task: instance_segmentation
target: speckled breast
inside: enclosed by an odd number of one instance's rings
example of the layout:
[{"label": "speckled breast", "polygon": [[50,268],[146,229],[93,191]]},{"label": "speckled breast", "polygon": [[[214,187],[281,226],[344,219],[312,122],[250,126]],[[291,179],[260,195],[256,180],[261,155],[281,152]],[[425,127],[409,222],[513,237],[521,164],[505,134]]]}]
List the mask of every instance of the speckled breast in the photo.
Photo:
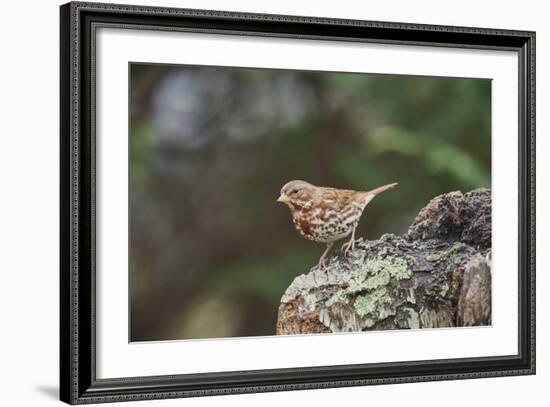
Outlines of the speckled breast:
[{"label": "speckled breast", "polygon": [[307,239],[319,242],[327,243],[334,242],[348,236],[357,225],[359,221],[362,211],[352,205],[342,211],[335,211],[329,207],[325,208],[318,207],[310,208],[302,208],[293,212],[293,223],[300,234]]}]

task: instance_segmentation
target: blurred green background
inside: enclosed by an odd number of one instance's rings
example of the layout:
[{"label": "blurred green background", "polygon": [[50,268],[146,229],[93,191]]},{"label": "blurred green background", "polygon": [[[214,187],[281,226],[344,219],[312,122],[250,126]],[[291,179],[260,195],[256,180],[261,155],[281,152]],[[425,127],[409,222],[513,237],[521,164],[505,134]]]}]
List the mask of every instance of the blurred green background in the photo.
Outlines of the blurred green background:
[{"label": "blurred green background", "polygon": [[303,179],[318,185],[365,190],[398,181],[399,187],[376,198],[368,207],[359,226],[357,236],[375,239],[384,233],[402,234],[417,213],[432,197],[448,191],[490,187],[491,149],[491,80],[212,67],[131,64],[130,71],[130,288],[131,308],[130,341],[139,341],[241,336],[274,335],[279,299],[292,280],[315,265],[325,246],[305,240],[294,229],[287,206],[275,202],[282,185],[291,179]]}]

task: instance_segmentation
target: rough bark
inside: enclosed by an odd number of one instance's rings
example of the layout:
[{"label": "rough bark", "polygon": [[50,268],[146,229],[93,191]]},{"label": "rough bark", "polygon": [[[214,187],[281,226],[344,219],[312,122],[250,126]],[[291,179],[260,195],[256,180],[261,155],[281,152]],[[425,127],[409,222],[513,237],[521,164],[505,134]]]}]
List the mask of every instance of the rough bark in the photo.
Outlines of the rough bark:
[{"label": "rough bark", "polygon": [[282,297],[278,315],[277,334],[293,334],[397,329],[487,325],[491,323],[491,192],[486,189],[477,189],[467,193],[451,192],[434,198],[420,211],[404,236],[387,234],[374,241],[359,239],[353,252],[346,257],[337,252],[324,269],[315,268],[295,278]]}]

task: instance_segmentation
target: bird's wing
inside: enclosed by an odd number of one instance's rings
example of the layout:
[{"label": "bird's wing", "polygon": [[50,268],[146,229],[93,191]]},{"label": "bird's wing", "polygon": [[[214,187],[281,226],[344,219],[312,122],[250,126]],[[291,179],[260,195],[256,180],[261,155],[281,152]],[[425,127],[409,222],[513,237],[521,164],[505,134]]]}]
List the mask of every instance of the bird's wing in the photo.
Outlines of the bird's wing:
[{"label": "bird's wing", "polygon": [[321,191],[320,202],[318,203],[322,206],[324,205],[333,209],[333,210],[340,211],[344,210],[347,207],[356,199],[357,193],[356,191],[339,189],[324,187]]}]

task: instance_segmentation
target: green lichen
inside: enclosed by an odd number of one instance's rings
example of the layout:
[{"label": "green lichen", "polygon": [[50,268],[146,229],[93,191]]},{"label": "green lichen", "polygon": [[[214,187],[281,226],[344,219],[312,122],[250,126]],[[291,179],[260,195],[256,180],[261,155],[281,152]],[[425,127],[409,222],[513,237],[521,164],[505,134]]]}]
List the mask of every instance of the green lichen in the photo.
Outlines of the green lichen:
[{"label": "green lichen", "polygon": [[379,256],[372,259],[358,259],[354,262],[355,270],[354,275],[350,279],[345,293],[350,294],[358,292],[375,290],[381,287],[388,286],[393,277],[396,281],[412,277],[412,273],[406,260],[402,258],[389,255],[385,257]]},{"label": "green lichen", "polygon": [[427,256],[426,259],[426,260],[430,262],[434,262],[438,261],[444,257],[446,253],[441,251],[438,251]]},{"label": "green lichen", "polygon": [[369,314],[375,316],[382,305],[391,302],[392,279],[396,281],[413,276],[406,258],[389,255],[387,251],[385,256],[380,254],[373,258],[366,258],[362,256],[352,259],[351,264],[354,271],[347,283],[346,288],[334,292],[331,297],[327,300],[326,305],[329,307],[338,303],[349,305],[353,299],[353,306],[357,315],[362,318]]},{"label": "green lichen", "polygon": [[425,289],[425,293],[426,297],[432,298],[432,299],[437,301],[444,300],[448,293],[450,289],[449,285],[446,283],[442,284],[444,285],[435,285],[430,287],[426,287]]},{"label": "green lichen", "polygon": [[451,248],[450,247],[449,254],[453,256],[466,249],[466,244],[465,244],[461,242],[455,242]]},{"label": "green lichen", "polygon": [[[379,256],[375,258],[366,260],[366,265],[370,276],[371,276],[388,274],[388,281],[385,283],[389,282],[389,278],[393,277],[398,280],[411,277],[412,273],[406,260],[400,257],[391,256],[383,257]],[[381,278],[386,279],[386,276]]]},{"label": "green lichen", "polygon": [[329,307],[337,303],[347,303],[348,299],[348,295],[346,291],[347,290],[338,290],[326,301],[326,305]]},{"label": "green lichen", "polygon": [[390,275],[396,279],[397,280],[407,279],[411,278],[412,274],[412,270],[410,269],[409,265],[405,260],[401,259],[396,259],[395,263],[394,261],[393,267],[390,270]]},{"label": "green lichen", "polygon": [[387,285],[390,281],[390,275],[388,271],[386,270],[381,270],[381,271],[374,275],[373,275],[366,280],[364,284],[364,288],[368,290],[370,290],[378,288],[378,287]]},{"label": "green lichen", "polygon": [[357,273],[348,281],[347,289],[346,287],[346,293],[353,293],[357,292],[362,291],[365,289],[365,282],[367,279],[367,275],[366,271],[362,272],[361,271]]},{"label": "green lichen", "polygon": [[326,267],[326,271],[329,272],[332,270],[338,271],[341,266],[341,265],[337,258],[335,257],[331,257]]},{"label": "green lichen", "polygon": [[374,314],[377,309],[381,305],[390,301],[387,291],[385,287],[381,287],[364,295],[358,296],[355,300],[354,304],[354,308],[358,316],[362,318],[369,314]]},{"label": "green lichen", "polygon": [[355,263],[356,270],[354,274],[353,279],[357,281],[358,282],[362,282],[366,280],[368,276],[368,269],[365,264],[365,262],[361,259],[362,260]]}]

